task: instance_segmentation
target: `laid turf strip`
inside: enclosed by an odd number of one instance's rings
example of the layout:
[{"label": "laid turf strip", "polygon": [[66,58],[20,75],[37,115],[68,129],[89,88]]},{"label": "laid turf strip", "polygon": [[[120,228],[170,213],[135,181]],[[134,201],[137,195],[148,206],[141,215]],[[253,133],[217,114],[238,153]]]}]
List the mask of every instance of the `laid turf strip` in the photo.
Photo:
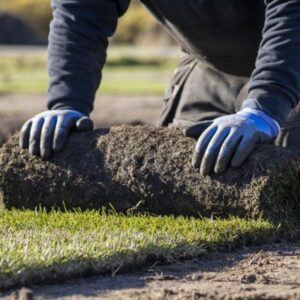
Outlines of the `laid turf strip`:
[{"label": "laid turf strip", "polygon": [[54,211],[48,214],[42,211],[13,211],[2,210],[0,214],[0,290],[22,286],[30,286],[34,284],[61,282],[71,278],[82,277],[100,274],[114,275],[118,273],[143,267],[151,266],[158,263],[171,263],[179,260],[196,258],[212,250],[217,250],[274,241],[277,234],[277,228],[269,222],[260,220],[248,221],[235,218],[224,220],[201,219],[177,217],[124,216],[93,211],[66,213]]},{"label": "laid turf strip", "polygon": [[212,216],[227,217],[231,215],[249,218],[264,218],[277,221],[299,220],[300,212],[300,151],[267,145],[258,147],[244,165],[239,169],[231,169],[220,177],[201,177],[198,171],[191,168],[191,159],[195,144],[194,139],[184,138],[180,129],[160,129],[138,126],[134,127],[124,126],[108,129],[102,129],[91,132],[72,134],[65,151],[56,155],[49,161],[31,157],[26,150],[20,150],[17,135],[0,149],[0,179],[1,201],[5,207],[32,208],[40,206],[48,208],[59,207],[89,209],[100,209],[112,205],[117,212],[148,212],[154,214],[196,216]]}]

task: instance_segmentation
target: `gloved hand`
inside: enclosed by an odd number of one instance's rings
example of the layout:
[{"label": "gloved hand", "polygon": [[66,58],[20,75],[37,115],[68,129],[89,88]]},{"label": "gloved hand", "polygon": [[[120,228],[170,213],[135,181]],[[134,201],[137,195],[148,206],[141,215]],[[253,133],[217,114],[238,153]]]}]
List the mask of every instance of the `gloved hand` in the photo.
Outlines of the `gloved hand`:
[{"label": "gloved hand", "polygon": [[261,111],[258,111],[250,108],[246,108],[236,114],[220,117],[212,121],[201,122],[185,130],[184,135],[191,137],[199,137],[193,157],[192,163],[195,168],[200,168],[201,175],[207,175],[213,172],[219,174],[225,171],[230,164],[234,167],[239,167],[247,158],[257,143],[267,143],[276,138],[280,130],[279,124],[274,120]]},{"label": "gloved hand", "polygon": [[53,110],[51,111],[46,111],[39,114],[26,122],[21,129],[20,140],[20,147],[24,149],[29,148],[30,155],[39,155],[43,158],[49,158],[53,152],[60,152],[64,147],[71,130],[82,131],[93,130],[93,121],[80,112],[73,110]]}]

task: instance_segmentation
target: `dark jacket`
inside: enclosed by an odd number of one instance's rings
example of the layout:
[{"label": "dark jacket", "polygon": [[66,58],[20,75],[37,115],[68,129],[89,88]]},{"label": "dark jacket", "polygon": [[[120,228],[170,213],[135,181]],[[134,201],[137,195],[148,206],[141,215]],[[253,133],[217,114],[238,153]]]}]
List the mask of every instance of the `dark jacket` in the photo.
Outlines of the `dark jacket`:
[{"label": "dark jacket", "polygon": [[[248,77],[252,74],[249,87],[249,98],[256,98],[256,103],[250,103],[282,123],[290,111],[299,101],[300,85],[300,0],[227,0],[220,6],[220,0],[140,0],[147,7],[178,42],[184,51],[219,70],[228,73]],[[52,0],[54,14],[49,37],[49,73],[50,79],[48,108],[53,109],[70,108],[78,110],[88,115],[92,111],[95,94],[101,80],[101,71],[105,62],[108,39],[115,32],[118,18],[125,13],[129,5],[130,0]]]}]

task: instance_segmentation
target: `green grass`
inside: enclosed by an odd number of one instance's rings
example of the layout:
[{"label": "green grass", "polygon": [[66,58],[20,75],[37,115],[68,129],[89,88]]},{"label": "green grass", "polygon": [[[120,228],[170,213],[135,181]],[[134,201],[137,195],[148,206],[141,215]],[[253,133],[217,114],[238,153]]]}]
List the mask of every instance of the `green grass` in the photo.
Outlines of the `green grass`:
[{"label": "green grass", "polygon": [[112,274],[133,268],[150,265],[157,262],[169,263],[187,258],[195,258],[211,249],[229,248],[271,241],[276,235],[277,227],[266,221],[249,221],[233,218],[226,220],[216,220],[177,217],[127,216],[95,212],[54,212],[48,213],[41,211],[11,211],[1,210],[0,215],[0,288],[8,288],[35,283],[50,282],[74,277],[99,274]]},{"label": "green grass", "polygon": [[[127,48],[121,48],[116,51],[112,51],[112,54],[108,56],[108,60],[103,72],[103,78],[100,91],[102,94],[145,95],[162,95],[178,62],[178,58],[173,55],[169,57],[163,56],[163,57],[141,53],[140,55],[130,54]],[[40,53],[27,53],[23,55],[22,53],[4,54],[0,55],[0,93],[46,93],[48,84],[47,67],[47,57],[45,51]]]},{"label": "green grass", "polygon": [[[267,221],[259,220],[245,220],[234,218],[227,220],[142,216],[126,216],[93,212],[54,212],[48,213],[41,211],[14,211],[0,210],[0,289],[45,282],[58,281],[81,276],[101,274],[113,274],[134,268],[143,267],[156,263],[170,263],[179,260],[198,257],[213,249],[234,248],[240,246],[271,242],[281,236],[283,231],[287,229],[292,236],[298,229],[289,224],[283,229]],[[178,61],[174,55],[162,56],[147,52],[132,53],[132,48],[114,48],[103,73],[103,80],[100,93],[105,94],[147,95],[162,94]],[[45,93],[47,89],[46,56],[45,52],[30,54],[7,54],[0,56],[0,93]]]}]

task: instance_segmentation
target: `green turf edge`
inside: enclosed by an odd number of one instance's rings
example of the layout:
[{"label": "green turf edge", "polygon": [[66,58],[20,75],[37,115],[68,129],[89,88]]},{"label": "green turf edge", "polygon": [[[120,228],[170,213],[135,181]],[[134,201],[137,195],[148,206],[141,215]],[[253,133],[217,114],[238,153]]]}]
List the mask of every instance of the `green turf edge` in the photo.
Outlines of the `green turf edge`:
[{"label": "green turf edge", "polygon": [[[238,247],[251,246],[274,242],[280,239],[292,238],[296,236],[297,226],[286,224],[282,227],[263,220],[244,220],[232,217],[228,220],[190,219],[170,217],[128,216],[100,213],[95,211],[70,213],[52,212],[48,214],[44,212],[20,211],[0,211],[0,245],[4,238],[5,234],[15,233],[16,238],[20,232],[39,233],[44,230],[51,236],[51,226],[54,233],[61,230],[68,243],[68,233],[83,233],[89,242],[88,235],[100,232],[104,228],[114,231],[117,238],[127,230],[128,239],[132,238],[131,233],[137,231],[146,235],[145,245],[130,249],[126,249],[126,245],[121,245],[119,250],[105,255],[88,257],[83,254],[71,257],[58,257],[49,263],[47,261],[26,265],[19,261],[19,266],[10,272],[1,265],[5,260],[4,256],[0,257],[0,289],[4,290],[18,287],[38,284],[63,282],[70,279],[95,275],[113,274],[146,267],[156,263],[168,263],[196,258],[212,251],[231,250]],[[152,238],[154,242],[147,241],[147,234]],[[168,243],[164,243],[168,238],[173,239]],[[27,246],[20,244],[21,248]],[[58,233],[57,239],[61,238]]]}]

